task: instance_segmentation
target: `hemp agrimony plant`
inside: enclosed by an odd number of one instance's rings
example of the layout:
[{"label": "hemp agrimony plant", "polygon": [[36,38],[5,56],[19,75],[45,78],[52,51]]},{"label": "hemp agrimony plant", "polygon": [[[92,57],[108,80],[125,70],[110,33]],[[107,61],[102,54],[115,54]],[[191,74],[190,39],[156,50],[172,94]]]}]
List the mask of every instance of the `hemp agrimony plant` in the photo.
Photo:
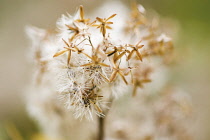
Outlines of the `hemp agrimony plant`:
[{"label": "hemp agrimony plant", "polygon": [[[102,140],[104,133],[104,119],[111,106],[111,103],[124,94],[130,94],[135,97],[138,92],[148,83],[153,82],[151,75],[159,65],[160,57],[164,61],[170,60],[173,52],[173,45],[170,37],[161,32],[157,20],[151,20],[146,17],[144,6],[136,4],[132,6],[131,13],[122,16],[122,13],[113,13],[104,17],[98,16],[93,19],[88,18],[85,13],[83,6],[80,6],[76,14],[72,16],[68,14],[61,17],[57,22],[57,26],[56,30],[46,30],[33,27],[27,27],[26,31],[29,37],[32,41],[31,57],[35,65],[35,69],[31,92],[33,92],[28,106],[35,109],[29,109],[32,115],[36,117],[40,121],[42,126],[46,127],[44,124],[48,118],[54,118],[52,121],[62,118],[60,122],[56,126],[69,119],[72,118],[69,114],[73,113],[73,116],[80,119],[85,118],[92,120],[97,116],[99,117],[99,134],[98,139]],[[61,133],[68,130],[66,126]],[[37,108],[47,108],[43,110]],[[53,129],[57,132],[57,128]],[[56,113],[56,118],[54,117]]]}]

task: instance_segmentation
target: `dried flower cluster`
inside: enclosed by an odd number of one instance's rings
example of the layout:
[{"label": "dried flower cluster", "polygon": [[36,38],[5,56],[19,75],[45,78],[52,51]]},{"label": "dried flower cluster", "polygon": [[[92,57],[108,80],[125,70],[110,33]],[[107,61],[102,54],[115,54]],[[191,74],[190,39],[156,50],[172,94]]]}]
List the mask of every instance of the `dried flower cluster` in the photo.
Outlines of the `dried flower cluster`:
[{"label": "dried flower cluster", "polygon": [[190,130],[189,125],[190,121],[189,117],[192,113],[192,108],[191,101],[190,97],[186,93],[179,89],[170,87],[165,87],[163,91],[155,94],[155,96],[147,93],[142,95],[135,98],[135,103],[131,104],[128,106],[123,106],[126,110],[130,110],[125,113],[120,115],[121,117],[118,116],[113,119],[114,121],[110,120],[109,132],[109,136],[113,139],[140,140],[138,139],[145,140],[157,140],[161,139],[168,140],[193,140]]},{"label": "dried flower cluster", "polygon": [[[145,15],[145,9],[140,5],[134,5],[130,17],[122,20],[124,20],[124,25],[118,29],[112,28],[112,25],[116,24],[120,21],[112,22],[116,18],[123,18],[118,15],[118,13],[114,13],[105,18],[98,17],[94,20],[91,20],[85,17],[84,13],[83,6],[80,6],[78,11],[74,16],[68,15],[67,16],[63,15],[57,22],[58,32],[52,32],[32,27],[28,28],[27,31],[33,42],[33,53],[37,68],[35,79],[36,77],[35,87],[39,88],[44,87],[50,88],[51,92],[53,93],[59,94],[68,109],[72,109],[76,118],[81,118],[85,116],[89,119],[93,118],[92,114],[94,113],[101,117],[104,116],[103,110],[108,107],[107,102],[109,102],[110,98],[117,97],[121,94],[128,92],[133,88],[133,95],[136,95],[138,88],[142,88],[147,83],[151,82],[150,74],[153,72],[150,61],[156,62],[156,56],[168,56],[172,53],[173,47],[171,39],[164,34],[160,33],[157,22],[149,22]],[[112,35],[112,31],[119,35]]]},{"label": "dried flower cluster", "polygon": [[[57,30],[46,30],[34,27],[27,27],[26,31],[32,43],[30,56],[35,65],[34,77],[32,81],[31,88],[27,91],[28,96],[27,100],[29,113],[39,121],[43,129],[45,134],[58,139],[85,139],[94,137],[88,131],[93,131],[92,122],[80,121],[74,119],[74,117],[81,119],[85,117],[91,120],[95,116],[104,117],[113,99],[118,99],[121,95],[125,94],[124,99],[122,96],[123,103],[116,107],[123,112],[120,117],[118,113],[113,113],[107,126],[109,128],[108,139],[140,139],[145,140],[168,139],[181,140],[192,139],[188,133],[185,123],[188,116],[191,110],[189,97],[185,94],[173,89],[162,91],[166,88],[167,74],[168,72],[165,63],[171,60],[173,52],[173,45],[170,37],[164,34],[160,29],[157,18],[151,19],[147,18],[146,11],[142,5],[132,4],[131,14],[128,14],[128,9],[121,5],[121,3],[110,3],[106,6],[112,10],[102,11],[104,13],[96,12],[97,16],[87,18],[81,5],[74,16],[68,15],[63,15],[57,22]],[[135,96],[135,98],[129,100],[130,95]]]}]

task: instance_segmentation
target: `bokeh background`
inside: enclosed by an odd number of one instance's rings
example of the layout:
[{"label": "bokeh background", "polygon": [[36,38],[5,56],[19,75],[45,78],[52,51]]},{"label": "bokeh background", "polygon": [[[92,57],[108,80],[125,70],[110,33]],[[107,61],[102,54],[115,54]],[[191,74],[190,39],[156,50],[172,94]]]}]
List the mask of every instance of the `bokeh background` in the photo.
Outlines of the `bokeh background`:
[{"label": "bokeh background", "polygon": [[[110,2],[107,0],[0,0],[0,140],[9,139],[5,130],[5,128],[9,123],[13,123],[22,134],[29,138],[33,134],[39,131],[34,121],[29,118],[25,109],[23,93],[26,86],[30,79],[32,70],[26,56],[28,50],[29,42],[25,34],[24,29],[26,25],[33,25],[42,28],[54,28],[56,20],[60,17],[60,15],[67,12],[74,13],[75,9],[81,4],[84,5],[86,11],[91,12],[98,7],[104,2]],[[145,6],[146,9],[152,9],[158,13],[161,18],[171,19],[177,27],[178,34],[176,33],[175,45],[177,53],[178,60],[177,64],[172,66],[171,70],[172,74],[172,78],[170,82],[188,92],[192,97],[194,113],[194,123],[188,127],[193,127],[195,131],[195,139],[200,140],[209,140],[210,136],[210,85],[209,87],[210,81],[210,55],[210,1],[208,0],[155,0],[138,0],[138,2]],[[122,0],[125,4],[129,5],[130,0]]]}]

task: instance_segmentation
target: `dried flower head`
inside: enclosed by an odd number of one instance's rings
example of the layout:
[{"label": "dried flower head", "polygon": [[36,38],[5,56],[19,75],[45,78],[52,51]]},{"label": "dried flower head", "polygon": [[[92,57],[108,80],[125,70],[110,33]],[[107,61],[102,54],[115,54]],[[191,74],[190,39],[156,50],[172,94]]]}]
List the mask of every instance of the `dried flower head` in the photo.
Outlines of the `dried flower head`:
[{"label": "dried flower head", "polygon": [[[148,21],[145,14],[145,10],[142,5],[134,5],[131,14],[130,19],[125,18],[125,23],[122,31],[117,35],[112,34],[116,29],[109,26],[119,23],[110,21],[111,19],[120,18],[124,18],[118,13],[114,13],[107,18],[96,17],[96,19],[92,21],[88,18],[85,17],[83,6],[82,5],[74,16],[69,15],[64,15],[57,21],[58,33],[51,33],[47,39],[44,35],[39,38],[38,51],[34,51],[35,54],[40,53],[36,58],[38,62],[38,69],[45,77],[38,75],[41,79],[53,87],[57,87],[56,91],[64,101],[67,108],[73,111],[76,118],[81,118],[85,117],[89,119],[93,119],[93,114],[96,114],[101,117],[105,116],[104,109],[108,106],[109,98],[117,97],[121,94],[128,92],[130,88],[133,88],[133,95],[136,95],[138,88],[142,88],[146,83],[153,82],[149,75],[154,71],[150,69],[150,64],[148,60],[156,62],[156,57],[170,53],[173,46],[170,38],[163,34],[160,34],[157,28],[151,30],[151,24],[146,21]],[[138,35],[141,30],[147,31],[146,35]],[[95,27],[99,28],[100,32],[94,28]],[[52,41],[52,37],[57,41]],[[45,55],[50,56],[45,59]],[[48,43],[53,45],[49,47]],[[31,34],[28,30],[29,36]],[[51,49],[53,51],[46,51]],[[37,82],[41,85],[43,83]]]}]

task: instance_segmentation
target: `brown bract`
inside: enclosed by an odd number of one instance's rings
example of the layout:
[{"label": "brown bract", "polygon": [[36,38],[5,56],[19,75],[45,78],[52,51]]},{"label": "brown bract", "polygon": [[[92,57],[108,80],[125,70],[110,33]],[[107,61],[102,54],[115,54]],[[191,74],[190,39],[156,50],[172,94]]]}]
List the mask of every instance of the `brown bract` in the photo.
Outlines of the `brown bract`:
[{"label": "brown bract", "polygon": [[132,50],[129,54],[127,58],[127,60],[130,60],[134,52],[135,52],[139,60],[142,61],[142,57],[138,50],[139,49],[140,49],[145,45],[140,45],[141,41],[140,41],[135,45],[130,45],[129,43],[128,47],[132,48]]},{"label": "brown bract", "polygon": [[84,17],[84,13],[83,6],[81,4],[79,9],[80,11],[80,19],[75,20],[78,22],[80,22],[85,23],[85,24],[89,22],[90,19],[85,19]]},{"label": "brown bract", "polygon": [[69,38],[70,43],[72,40],[73,42],[73,40],[79,33],[80,32],[78,27],[74,24],[74,26],[66,25],[67,28],[68,26],[68,30],[72,31],[74,33],[71,38]]},{"label": "brown bract", "polygon": [[93,91],[89,94],[82,97],[84,98],[82,98],[85,105],[85,107],[90,107],[91,103],[93,105],[96,110],[100,113],[102,113],[102,109],[96,104],[96,100],[97,102],[98,98],[102,98],[103,96],[98,95],[93,92],[95,91]]},{"label": "brown bract", "polygon": [[113,71],[110,78],[110,82],[114,81],[116,78],[118,73],[119,76],[120,74],[120,76],[125,83],[128,84],[127,80],[126,79],[123,71],[126,69],[123,69],[119,68],[119,64],[117,65],[114,63]]},{"label": "brown bract", "polygon": [[101,23],[98,25],[96,24],[91,26],[97,26],[95,27],[100,28],[100,31],[102,34],[104,38],[106,34],[106,30],[108,29],[112,29],[109,25],[109,24],[113,24],[114,23],[107,20],[109,20],[116,16],[116,14],[114,14],[112,15],[106,19],[105,17],[104,19],[102,18],[96,17],[96,20]]},{"label": "brown bract", "polygon": [[[91,66],[92,67],[97,68],[106,67],[110,67],[110,66],[102,62],[102,59],[97,56],[97,54],[93,54],[95,55],[92,55],[92,57],[88,55],[86,55],[87,57],[91,59],[92,62],[85,64],[81,65],[81,67]],[[110,81],[106,76],[102,74],[102,72],[99,73],[100,75],[105,81],[110,82]]]},{"label": "brown bract", "polygon": [[106,53],[108,57],[109,57],[113,55],[115,56],[113,58],[114,62],[115,62],[121,59],[126,53],[130,53],[130,52],[127,48],[126,46],[122,46],[118,47],[114,46],[113,49],[115,50]]},{"label": "brown bract", "polygon": [[72,42],[71,44],[69,44],[63,39],[62,39],[65,44],[67,47],[64,47],[64,49],[60,51],[53,55],[55,56],[52,57],[57,57],[67,52],[68,52],[67,65],[71,64],[70,63],[71,55],[71,51],[73,47],[73,46]]},{"label": "brown bract", "polygon": [[140,87],[138,88],[143,88],[144,86],[143,85],[147,83],[150,83],[151,81],[151,79],[144,79],[140,80],[134,80],[133,94],[133,96],[135,96],[137,92],[137,88]]}]

